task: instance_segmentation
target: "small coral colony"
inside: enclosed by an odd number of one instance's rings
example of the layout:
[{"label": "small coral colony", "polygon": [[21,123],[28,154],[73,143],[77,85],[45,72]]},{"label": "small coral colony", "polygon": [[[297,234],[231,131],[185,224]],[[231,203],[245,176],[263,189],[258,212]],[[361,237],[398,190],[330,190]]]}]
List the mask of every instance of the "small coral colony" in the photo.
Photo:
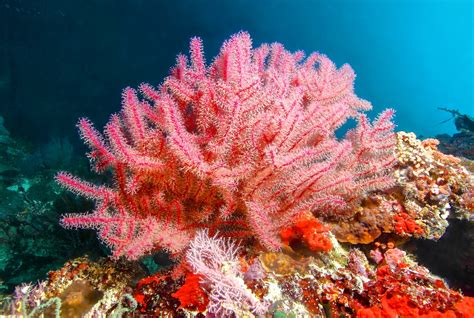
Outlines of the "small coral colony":
[{"label": "small coral colony", "polygon": [[[472,222],[474,209],[474,176],[462,159],[438,152],[436,139],[418,140],[413,133],[394,132],[393,110],[387,109],[371,122],[364,113],[372,108],[370,103],[355,96],[353,88],[355,75],[349,64],[338,68],[324,55],[315,52],[307,57],[300,51],[291,54],[278,43],[252,48],[250,35],[242,31],[226,41],[212,64],[206,65],[201,39],[191,39],[189,56],[179,55],[170,75],[157,87],[147,84],[123,90],[122,112],[112,115],[103,132],[99,132],[87,118],[80,119],[78,125],[81,136],[90,149],[89,155],[94,171],[112,176],[108,184],[96,185],[65,172],[57,174],[57,181],[66,188],[95,202],[95,209],[87,213],[68,213],[60,220],[65,228],[93,228],[112,254],[112,258],[93,261],[85,257],[70,261],[41,283],[17,288],[12,315],[44,315],[108,317],[474,317],[474,299],[449,288],[444,281],[416,262],[414,257],[402,247],[411,239],[439,240],[445,232],[450,220],[460,219]],[[172,262],[149,277],[137,273],[135,259],[166,250]],[[357,122],[343,137],[336,137],[336,131],[351,119]]]}]

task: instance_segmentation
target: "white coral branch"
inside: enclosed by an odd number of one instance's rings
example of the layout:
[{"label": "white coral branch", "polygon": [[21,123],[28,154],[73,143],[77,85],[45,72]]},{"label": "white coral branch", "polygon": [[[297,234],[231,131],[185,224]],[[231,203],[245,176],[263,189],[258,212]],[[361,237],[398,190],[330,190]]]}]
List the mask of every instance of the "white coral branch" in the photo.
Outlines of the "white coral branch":
[{"label": "white coral branch", "polygon": [[234,313],[243,309],[251,312],[257,315],[263,315],[267,310],[268,304],[262,301],[245,285],[237,256],[239,248],[234,243],[229,240],[223,239],[216,236],[210,237],[206,229],[197,233],[190,245],[190,248],[187,253],[187,259],[195,272],[203,277],[202,282],[211,290],[210,295],[210,302],[208,306],[209,312],[215,314],[220,317],[232,317]]}]

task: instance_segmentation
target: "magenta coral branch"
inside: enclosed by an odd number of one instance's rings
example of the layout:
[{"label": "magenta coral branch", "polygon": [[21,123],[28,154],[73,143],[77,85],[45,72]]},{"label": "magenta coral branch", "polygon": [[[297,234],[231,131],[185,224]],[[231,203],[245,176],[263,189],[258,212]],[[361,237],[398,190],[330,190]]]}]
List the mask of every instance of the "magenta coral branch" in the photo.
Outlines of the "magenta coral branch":
[{"label": "magenta coral branch", "polygon": [[99,200],[103,200],[112,192],[104,187],[100,187],[92,184],[88,182],[82,180],[67,173],[62,172],[56,175],[56,181],[69,190],[83,196],[93,199]]},{"label": "magenta coral branch", "polygon": [[88,156],[97,163],[95,167],[97,171],[101,171],[115,162],[115,159],[113,155],[109,150],[105,144],[104,140],[100,133],[96,130],[87,118],[81,118],[78,123],[77,126],[79,129],[81,137],[85,142],[93,151]]},{"label": "magenta coral branch", "polygon": [[167,130],[169,134],[168,139],[175,152],[182,161],[183,164],[195,169],[202,175],[207,172],[208,169],[206,164],[202,161],[202,157],[197,145],[195,144],[191,135],[185,128],[181,117],[172,101],[166,100],[162,105],[167,123]]},{"label": "magenta coral branch", "polygon": [[199,37],[195,37],[191,39],[190,46],[191,59],[193,68],[197,77],[202,79],[205,75],[206,71],[202,44],[202,40]]},{"label": "magenta coral branch", "polygon": [[128,124],[129,130],[133,137],[134,141],[138,142],[142,141],[145,137],[145,127],[143,117],[141,113],[140,107],[140,103],[136,95],[136,91],[130,88],[126,88],[123,93],[124,114]]},{"label": "magenta coral branch", "polygon": [[247,202],[246,205],[248,209],[249,223],[251,227],[256,233],[261,243],[268,249],[273,251],[278,250],[281,246],[281,242],[278,236],[278,231],[277,224],[276,220],[272,220],[261,204],[254,202]]},{"label": "magenta coral branch", "polygon": [[127,144],[126,138],[123,134],[120,119],[117,115],[113,115],[110,121],[106,127],[106,132],[109,138],[111,144],[117,155],[117,157],[126,162],[137,168],[152,169],[161,169],[163,166],[163,164],[160,160],[140,155],[132,148]]}]

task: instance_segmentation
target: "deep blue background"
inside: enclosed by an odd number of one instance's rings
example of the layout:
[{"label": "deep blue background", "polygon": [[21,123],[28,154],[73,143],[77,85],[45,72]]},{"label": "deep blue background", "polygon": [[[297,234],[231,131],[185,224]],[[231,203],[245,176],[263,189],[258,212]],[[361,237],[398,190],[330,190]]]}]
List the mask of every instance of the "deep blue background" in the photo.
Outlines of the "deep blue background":
[{"label": "deep blue background", "polygon": [[473,90],[473,2],[452,0],[440,1],[392,1],[384,0],[344,1],[276,0],[204,1],[112,0],[50,1],[0,0],[0,113],[5,119],[7,128],[14,134],[35,142],[45,142],[52,136],[71,136],[73,141],[78,141],[74,126],[79,116],[88,116],[100,127],[104,125],[110,114],[119,110],[121,89],[128,85],[135,86],[144,81],[158,85],[173,64],[177,53],[186,52],[189,38],[198,34],[203,38],[208,62],[217,52],[222,42],[232,34],[242,30],[248,30],[256,43],[280,41],[290,50],[319,51],[326,54],[339,65],[349,63],[357,72],[356,93],[374,104],[375,113],[389,106],[396,109],[398,129],[414,131],[425,136],[446,132],[455,133],[453,122],[438,125],[450,115],[440,111],[436,107],[449,107],[474,116]]}]

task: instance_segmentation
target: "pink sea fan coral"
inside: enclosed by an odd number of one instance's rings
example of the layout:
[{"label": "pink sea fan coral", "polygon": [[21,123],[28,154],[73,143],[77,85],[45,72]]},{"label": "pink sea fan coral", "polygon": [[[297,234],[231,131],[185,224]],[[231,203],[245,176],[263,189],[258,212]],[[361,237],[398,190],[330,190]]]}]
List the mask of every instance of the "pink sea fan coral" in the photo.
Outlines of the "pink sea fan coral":
[{"label": "pink sea fan coral", "polygon": [[[61,221],[67,227],[96,228],[102,240],[112,248],[115,257],[124,256],[133,259],[160,247],[177,254],[185,248],[198,229],[209,228],[211,232],[218,230],[225,236],[256,237],[262,246],[272,250],[278,249],[281,243],[278,233],[284,228],[290,226],[300,214],[310,211],[337,217],[348,213],[367,191],[386,188],[392,184],[390,173],[394,160],[392,149],[395,142],[391,118],[394,110],[386,110],[371,124],[362,112],[371,108],[367,101],[358,98],[353,91],[354,72],[347,64],[338,69],[325,55],[314,53],[305,59],[302,52],[290,53],[280,44],[263,45],[253,50],[250,36],[242,31],[226,41],[212,64],[206,65],[200,38],[191,39],[190,60],[184,55],[178,55],[177,64],[161,86],[156,88],[146,84],[140,85],[141,99],[133,88],[124,89],[122,112],[112,116],[105,128],[105,137],[85,118],[77,123],[82,137],[91,149],[89,155],[97,172],[112,170],[115,179],[114,186],[96,186],[61,172],[56,178],[66,188],[97,201],[96,209],[88,214],[68,214]],[[336,138],[335,131],[350,118],[355,118],[359,124],[341,140]]]}]

